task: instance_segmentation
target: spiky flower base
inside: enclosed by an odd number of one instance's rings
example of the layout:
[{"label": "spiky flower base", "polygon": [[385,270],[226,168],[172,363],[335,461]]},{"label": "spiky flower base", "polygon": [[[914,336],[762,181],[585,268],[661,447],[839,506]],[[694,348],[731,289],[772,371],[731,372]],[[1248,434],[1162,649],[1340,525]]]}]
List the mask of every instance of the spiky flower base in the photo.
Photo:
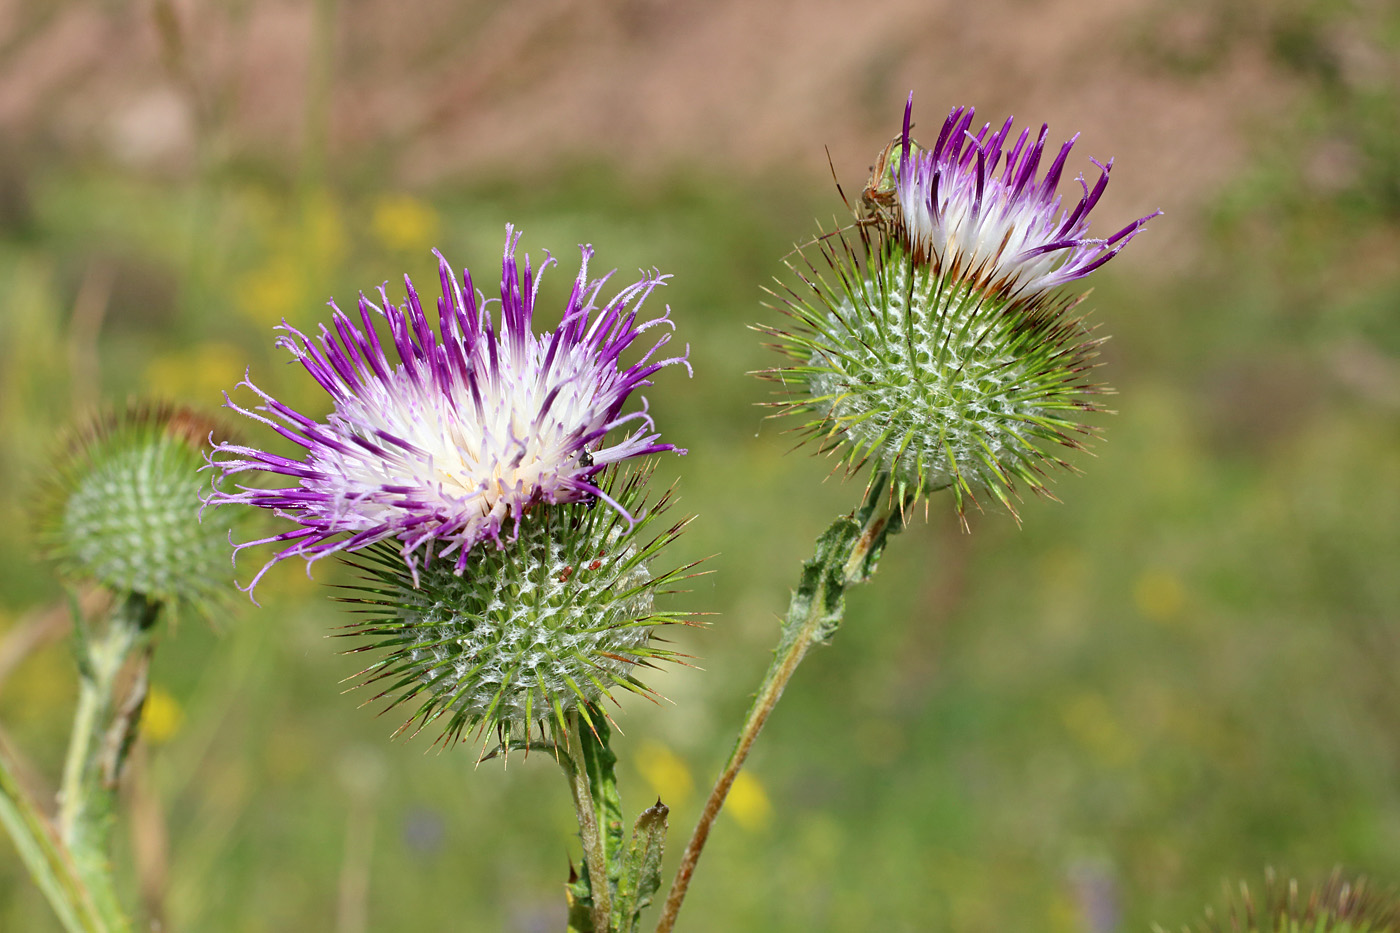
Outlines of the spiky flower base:
[{"label": "spiky flower base", "polygon": [[1370,889],[1364,878],[1353,882],[1336,873],[1323,885],[1304,895],[1296,881],[1282,881],[1269,873],[1262,894],[1257,897],[1243,883],[1237,898],[1231,898],[1223,914],[1218,915],[1211,911],[1196,929],[1199,933],[1349,933],[1395,933],[1400,930],[1400,904],[1394,891],[1383,894]]},{"label": "spiky flower base", "polygon": [[77,434],[66,455],[55,465],[42,509],[42,533],[47,552],[70,579],[92,579],[117,593],[138,593],[156,602],[184,602],[203,605],[230,590],[228,524],[200,520],[203,480],[200,474],[214,422],[186,410],[146,404],[100,417]]},{"label": "spiky flower base", "polygon": [[666,509],[669,493],[649,510],[643,500],[644,473],[621,478],[609,470],[613,495],[626,512],[641,516],[631,529],[622,512],[588,503],[541,505],[519,526],[518,536],[496,548],[476,549],[461,576],[449,561],[431,561],[418,569],[418,586],[397,548],[380,544],[351,560],[366,576],[353,600],[372,616],[343,633],[372,640],[354,651],[384,651],[387,655],[361,672],[362,685],[388,684],[374,699],[392,697],[389,707],[416,703],[417,709],[395,734],[444,720],[440,742],[450,745],[476,726],[505,738],[539,724],[563,732],[566,712],[610,696],[615,688],[650,694],[633,672],[636,666],[679,657],[674,651],[652,644],[656,626],[686,621],[684,614],[655,609],[655,594],[681,571],[654,573],[648,564],[658,551],[678,535],[684,521],[652,537],[645,530]]},{"label": "spiky flower base", "polygon": [[863,228],[859,250],[841,234],[818,241],[822,260],[795,270],[807,288],[789,290],[781,308],[799,324],[794,330],[765,329],[795,364],[768,372],[792,392],[783,408],[809,417],[804,427],[832,450],[843,445],[852,470],[869,461],[892,472],[899,484],[925,492],[952,486],[960,511],[984,489],[1014,511],[1013,498],[1021,487],[1044,492],[1046,466],[1067,466],[1044,448],[1046,444],[1077,448],[1094,432],[1077,419],[1096,409],[1091,397],[1105,389],[1086,380],[1098,343],[1071,312],[1073,298],[1008,301],[916,261],[902,245],[887,239],[873,245]]}]

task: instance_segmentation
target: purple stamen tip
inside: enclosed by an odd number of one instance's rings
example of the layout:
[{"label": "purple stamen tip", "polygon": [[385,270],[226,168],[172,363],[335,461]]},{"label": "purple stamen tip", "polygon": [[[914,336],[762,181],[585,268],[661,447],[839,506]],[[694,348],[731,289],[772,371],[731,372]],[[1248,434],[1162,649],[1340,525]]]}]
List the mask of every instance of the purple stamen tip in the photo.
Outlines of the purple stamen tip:
[{"label": "purple stamen tip", "polygon": [[[1077,135],[1066,142],[1041,181],[1035,181],[1047,134],[1043,126],[1036,145],[1027,146],[1024,132],[1008,152],[1005,145],[1011,138],[1012,120],[1008,119],[998,133],[991,133],[989,124],[975,135],[971,131],[974,108],[952,108],[932,149],[914,150],[908,139],[912,118],[912,93],[905,109],[903,149],[895,193],[901,208],[901,233],[910,248],[937,268],[953,268],[973,277],[976,284],[1008,296],[1032,298],[1086,275],[1112,258],[1158,211],[1138,219],[1107,240],[1089,235],[1089,215],[1105,191],[1112,162],[1090,161],[1101,170],[1098,182],[1066,210],[1057,191],[1060,176]],[[1003,158],[1007,159],[1001,173],[995,170]]]}]

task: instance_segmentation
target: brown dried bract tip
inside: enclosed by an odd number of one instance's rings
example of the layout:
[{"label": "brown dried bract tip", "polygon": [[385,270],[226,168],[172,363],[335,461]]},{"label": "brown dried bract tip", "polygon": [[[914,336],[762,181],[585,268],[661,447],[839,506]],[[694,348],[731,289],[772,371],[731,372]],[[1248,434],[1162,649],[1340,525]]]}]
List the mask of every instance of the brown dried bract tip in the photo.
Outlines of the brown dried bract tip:
[{"label": "brown dried bract tip", "polygon": [[158,423],[163,420],[163,428],[165,434],[184,443],[193,448],[201,449],[210,447],[212,438],[213,443],[230,442],[232,438],[224,425],[212,417],[186,407],[178,407],[162,404],[160,408],[160,413],[155,419]]},{"label": "brown dried bract tip", "polygon": [[232,435],[220,421],[192,408],[165,401],[132,398],[123,408],[110,408],[98,411],[82,421],[79,427],[69,432],[63,451],[68,457],[78,455],[120,432],[133,429],[162,434],[197,452],[212,450],[211,437],[215,443],[233,441]]}]

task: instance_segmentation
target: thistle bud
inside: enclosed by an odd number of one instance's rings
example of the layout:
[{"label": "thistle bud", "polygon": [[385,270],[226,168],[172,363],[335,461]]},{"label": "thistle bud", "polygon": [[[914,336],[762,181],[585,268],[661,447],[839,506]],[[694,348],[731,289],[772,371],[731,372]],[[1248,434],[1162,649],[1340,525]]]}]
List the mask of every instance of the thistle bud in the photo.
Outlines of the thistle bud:
[{"label": "thistle bud", "polygon": [[40,533],[44,550],[68,579],[93,581],[119,594],[140,594],[152,602],[189,603],[202,608],[231,590],[229,523],[201,516],[203,481],[201,474],[215,422],[188,410],[158,405],[134,405],[119,413],[104,414],[76,433],[54,465],[40,503]]}]

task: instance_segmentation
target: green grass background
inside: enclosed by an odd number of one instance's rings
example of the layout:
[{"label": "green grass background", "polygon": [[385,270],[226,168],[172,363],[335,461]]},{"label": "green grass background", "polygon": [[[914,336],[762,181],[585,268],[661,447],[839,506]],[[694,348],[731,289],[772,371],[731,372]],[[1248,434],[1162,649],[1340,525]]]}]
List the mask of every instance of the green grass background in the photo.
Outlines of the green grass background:
[{"label": "green grass background", "polygon": [[[1201,214],[1158,219],[1129,250],[1145,253],[1168,224],[1201,247],[1190,265],[1120,260],[1096,274],[1089,306],[1107,334],[1103,375],[1118,389],[1103,445],[1053,488],[1062,502],[1026,502],[1022,528],[1004,513],[975,514],[966,535],[942,499],[891,546],[874,584],[851,593],[845,627],[804,665],[758,747],[741,816],[721,819],[693,887],[681,928],[700,931],[1140,930],[1190,921],[1226,879],[1258,878],[1266,865],[1312,880],[1336,867],[1400,883],[1400,90],[1353,91],[1319,60],[1305,30],[1279,33],[1271,52],[1305,89],[1287,111],[1261,128],[1248,164]],[[666,437],[691,451],[659,466],[696,519],[673,559],[710,558],[676,606],[708,613],[708,626],[676,636],[698,663],[652,679],[671,704],[624,701],[617,741],[625,806],[635,813],[661,793],[672,806],[672,850],[679,849],[765,664],[792,581],[816,534],[862,491],[802,451],[757,406],[770,390],[746,373],[774,362],[745,325],[776,316],[759,304],[783,254],[840,206],[832,191],[787,176],[734,178],[684,166],[640,180],[606,164],[565,160],[524,181],[509,174],[405,192],[364,165],[301,172],[228,160],[172,183],[61,151],[10,165],[0,247],[0,630],[15,629],[61,597],[35,553],[26,504],[74,407],[152,393],[211,408],[243,375],[308,411],[324,408],[309,379],[270,344],[281,317],[307,328],[325,318],[322,303],[409,273],[431,293],[434,244],[490,291],[507,220],[525,230],[524,249],[560,258],[544,289],[557,305],[576,268],[575,243],[598,247],[595,269],[657,267],[676,276],[653,300],[669,303],[696,375],[666,370],[647,394]],[[339,891],[367,872],[363,920],[370,930],[560,930],[563,880],[578,850],[565,782],[546,755],[476,767],[470,748],[425,753],[428,741],[387,741],[392,727],[339,685],[358,668],[326,637],[341,620],[326,587],[343,573],[327,561],[310,581],[290,563],[268,575],[256,609],[240,597],[210,625],[187,617],[163,634],[152,675],[171,719],[132,774],[152,815],[124,820],[115,859],[134,906],[138,902],[133,837],[153,833],[170,864],[160,881],[169,929],[196,931],[349,930]],[[37,775],[56,776],[76,684],[67,650],[58,642],[32,653],[0,685],[0,725]],[[58,929],[7,843],[0,843],[0,931]],[[83,288],[111,284],[91,390],[73,375],[72,309]],[[1344,139],[1360,164],[1341,185],[1318,185],[1304,154],[1327,139]],[[1321,26],[1358,15],[1349,4],[1309,6]],[[1400,31],[1393,13],[1374,17],[1392,54]],[[267,438],[248,422],[236,426],[255,444]],[[238,574],[246,582],[259,560],[246,554]]]}]

